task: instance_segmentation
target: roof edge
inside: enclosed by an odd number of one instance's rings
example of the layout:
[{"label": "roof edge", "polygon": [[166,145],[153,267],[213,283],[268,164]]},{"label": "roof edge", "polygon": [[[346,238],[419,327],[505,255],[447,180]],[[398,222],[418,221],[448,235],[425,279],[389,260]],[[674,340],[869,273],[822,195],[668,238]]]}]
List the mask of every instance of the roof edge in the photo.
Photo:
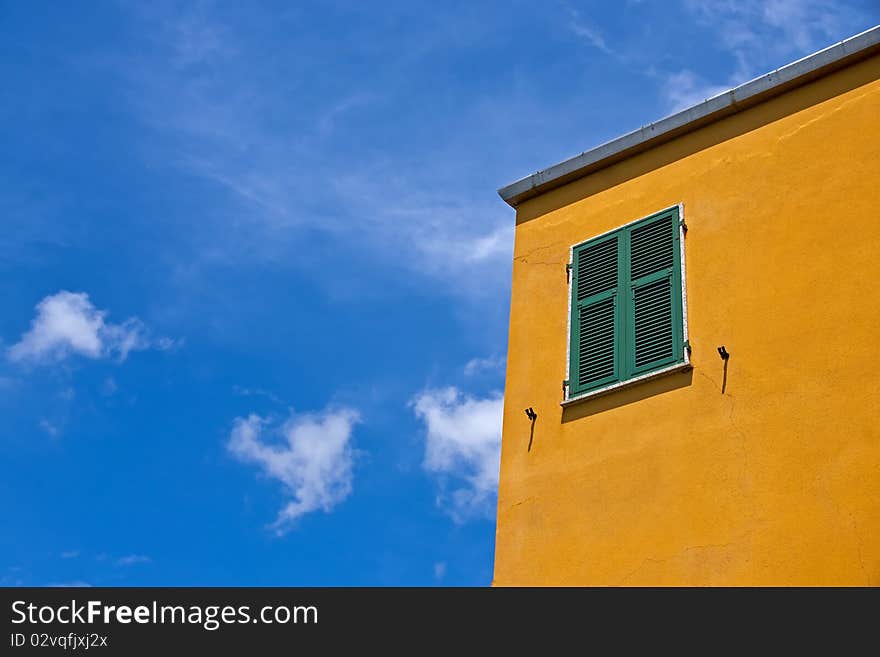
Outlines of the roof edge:
[{"label": "roof edge", "polygon": [[880,24],[865,31],[678,112],[607,142],[585,152],[498,189],[498,193],[512,208],[524,201],[563,185],[654,146],[745,109],[774,96],[867,57],[880,49]]}]

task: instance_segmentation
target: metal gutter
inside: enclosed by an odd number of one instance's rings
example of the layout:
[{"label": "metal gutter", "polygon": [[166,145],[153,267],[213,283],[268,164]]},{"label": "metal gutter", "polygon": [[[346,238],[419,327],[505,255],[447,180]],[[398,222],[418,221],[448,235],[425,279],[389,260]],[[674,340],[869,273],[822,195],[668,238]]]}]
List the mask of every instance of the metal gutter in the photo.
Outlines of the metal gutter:
[{"label": "metal gutter", "polygon": [[880,24],[868,30],[706,100],[691,107],[657,121],[499,189],[500,197],[513,207],[529,199],[705,125],[755,105],[781,93],[880,52]]}]

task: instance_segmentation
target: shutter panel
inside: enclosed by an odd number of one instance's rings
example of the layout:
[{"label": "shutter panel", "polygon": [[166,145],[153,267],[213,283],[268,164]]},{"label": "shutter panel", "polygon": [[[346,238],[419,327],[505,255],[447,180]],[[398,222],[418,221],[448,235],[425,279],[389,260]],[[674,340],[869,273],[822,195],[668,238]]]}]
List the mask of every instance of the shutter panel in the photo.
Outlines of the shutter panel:
[{"label": "shutter panel", "polygon": [[672,304],[670,279],[662,279],[633,289],[634,321],[634,364],[637,369],[673,356]]},{"label": "shutter panel", "polygon": [[676,240],[675,233],[678,227],[673,215],[669,214],[658,219],[638,226],[630,232],[630,241],[631,320],[629,361],[634,375],[677,360],[674,303],[676,296],[673,291]]},{"label": "shutter panel", "polygon": [[577,301],[582,301],[594,295],[618,287],[618,245],[616,237],[578,250],[576,271],[577,283],[576,287],[577,295]]},{"label": "shutter panel", "polygon": [[579,308],[578,365],[577,380],[581,387],[588,387],[615,375],[615,318],[616,296],[612,296],[590,306]]},{"label": "shutter panel", "polygon": [[573,325],[571,351],[573,366],[570,373],[572,392],[579,392],[617,380],[618,374],[618,363],[616,343],[618,328],[617,298],[619,278],[619,237],[615,235],[599,242],[586,245],[576,251],[573,284],[574,306],[572,310]]},{"label": "shutter panel", "polygon": [[674,237],[672,216],[668,216],[657,221],[642,225],[632,230],[630,239],[631,245],[631,280],[635,281],[647,275],[663,270],[672,268],[674,259],[673,248]]}]

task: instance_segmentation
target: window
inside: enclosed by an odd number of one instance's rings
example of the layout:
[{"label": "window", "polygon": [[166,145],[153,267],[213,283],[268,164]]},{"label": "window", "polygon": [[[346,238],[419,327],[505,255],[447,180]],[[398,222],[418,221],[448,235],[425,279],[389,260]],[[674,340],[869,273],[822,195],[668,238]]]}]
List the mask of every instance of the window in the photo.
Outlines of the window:
[{"label": "window", "polygon": [[688,365],[686,323],[683,293],[682,227],[680,206],[676,206],[572,247],[569,364],[566,399],[571,399]]}]

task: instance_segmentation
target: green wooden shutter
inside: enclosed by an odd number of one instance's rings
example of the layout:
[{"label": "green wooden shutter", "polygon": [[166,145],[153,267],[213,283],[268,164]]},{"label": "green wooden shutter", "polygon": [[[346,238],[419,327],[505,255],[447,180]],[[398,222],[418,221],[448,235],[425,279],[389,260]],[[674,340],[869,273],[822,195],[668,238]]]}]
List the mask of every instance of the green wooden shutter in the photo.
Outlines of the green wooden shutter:
[{"label": "green wooden shutter", "polygon": [[620,251],[620,241],[618,235],[612,235],[584,245],[575,251],[572,284],[572,320],[570,382],[570,392],[574,394],[616,381],[619,377],[619,351],[616,343],[620,323],[618,318],[620,275],[619,269]]},{"label": "green wooden shutter", "polygon": [[630,249],[629,258],[631,287],[628,356],[632,375],[637,375],[674,362],[680,358],[680,339],[675,327],[677,314],[673,310],[676,299],[680,297],[680,284],[676,295],[678,231],[677,213],[668,213],[639,224],[630,229],[629,241]]},{"label": "green wooden shutter", "polygon": [[633,378],[684,360],[680,237],[678,208],[672,208],[573,248],[573,261],[569,379],[569,397],[621,381]]}]

